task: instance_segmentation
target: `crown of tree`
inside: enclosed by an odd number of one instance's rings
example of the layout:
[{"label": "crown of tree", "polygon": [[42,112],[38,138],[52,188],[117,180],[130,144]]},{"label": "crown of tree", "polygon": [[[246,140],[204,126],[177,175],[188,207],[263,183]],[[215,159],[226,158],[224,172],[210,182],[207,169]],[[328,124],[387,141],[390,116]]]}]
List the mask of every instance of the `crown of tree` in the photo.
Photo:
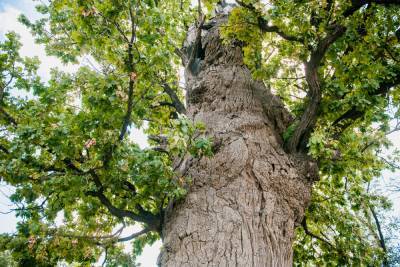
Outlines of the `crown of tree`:
[{"label": "crown of tree", "polygon": [[[38,43],[45,45],[47,53],[68,62],[78,62],[83,56],[90,56],[98,67],[82,67],[72,75],[54,69],[48,82],[42,82],[37,73],[39,58],[22,58],[18,52],[21,45],[17,33],[8,33],[0,45],[0,179],[16,189],[11,199],[18,208],[14,209],[19,220],[16,233],[1,235],[1,250],[12,252],[13,259],[24,266],[53,266],[61,261],[94,264],[105,250],[107,266],[133,266],[135,258],[146,244],[151,244],[160,238],[165,211],[170,203],[184,199],[193,178],[186,175],[181,163],[189,158],[212,158],[218,147],[218,141],[207,134],[205,125],[193,121],[186,116],[181,68],[196,67],[202,34],[213,27],[215,10],[228,8],[225,1],[206,0],[197,6],[187,0],[128,0],[54,0],[36,7],[44,17],[31,23],[24,15],[19,20],[31,30]],[[372,191],[370,184],[386,168],[396,169],[397,152],[385,158],[381,151],[392,147],[386,135],[400,129],[400,124],[392,125],[399,118],[400,92],[400,5],[398,1],[380,0],[269,1],[243,0],[230,7],[229,18],[219,27],[225,46],[240,44],[244,62],[254,78],[270,88],[277,103],[285,115],[275,115],[277,128],[286,153],[309,155],[319,167],[319,180],[314,184],[311,203],[298,230],[294,247],[294,264],[374,266],[390,261],[377,214],[390,206],[388,200]],[[141,148],[131,131],[132,127],[143,128],[149,139],[149,147]],[[123,228],[138,224],[144,229],[129,236],[120,236]],[[122,242],[134,241],[134,252],[124,254]],[[184,44],[191,27],[194,40],[189,46]],[[19,91],[27,91],[32,97],[24,98],[17,96]]]}]

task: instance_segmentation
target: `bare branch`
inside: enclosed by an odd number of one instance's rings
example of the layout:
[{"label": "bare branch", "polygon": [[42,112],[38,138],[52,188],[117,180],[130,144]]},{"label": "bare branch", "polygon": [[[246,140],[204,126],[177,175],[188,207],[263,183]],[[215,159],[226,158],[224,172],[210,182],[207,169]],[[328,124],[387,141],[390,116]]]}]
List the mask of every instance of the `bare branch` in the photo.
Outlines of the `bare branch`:
[{"label": "bare branch", "polygon": [[117,242],[125,242],[131,240],[140,236],[149,232],[150,232],[150,229],[146,228],[144,228],[144,229],[136,233],[134,233],[126,237],[120,238],[117,239]]},{"label": "bare branch", "polygon": [[101,266],[103,267],[107,265],[106,264],[108,259],[108,249],[106,246],[105,250],[105,254],[104,259]]},{"label": "bare branch", "polygon": [[384,253],[385,253],[383,262],[383,266],[389,266],[387,255],[387,250],[383,234],[381,227],[380,222],[374,209],[372,206],[370,206],[370,210],[373,216],[375,222],[379,237],[379,242],[382,249]]},{"label": "bare branch", "polygon": [[307,78],[304,76],[302,77],[275,77],[272,79],[285,80],[301,80]]},{"label": "bare branch", "polygon": [[400,170],[400,165],[396,164],[395,162],[391,162],[387,159],[381,156],[377,156],[386,164],[387,164],[388,167],[395,169]]},{"label": "bare branch", "polygon": [[[45,205],[49,198],[50,197],[46,197],[41,203],[36,205],[36,206],[25,207],[25,206],[20,207],[11,209],[9,211],[5,212],[0,212],[0,214],[9,214],[18,211],[38,210],[43,210]],[[4,196],[8,198],[10,197],[3,193]]]},{"label": "bare branch", "polygon": [[83,235],[71,233],[67,233],[57,232],[57,229],[52,229],[48,230],[48,234],[52,235],[65,237],[68,238],[79,239],[92,240],[98,245],[103,245],[109,242],[113,243],[126,242],[138,237],[151,231],[151,229],[147,228],[145,228],[137,232],[125,237],[119,237],[126,226],[124,225],[114,233],[107,235],[97,236],[87,235]]}]

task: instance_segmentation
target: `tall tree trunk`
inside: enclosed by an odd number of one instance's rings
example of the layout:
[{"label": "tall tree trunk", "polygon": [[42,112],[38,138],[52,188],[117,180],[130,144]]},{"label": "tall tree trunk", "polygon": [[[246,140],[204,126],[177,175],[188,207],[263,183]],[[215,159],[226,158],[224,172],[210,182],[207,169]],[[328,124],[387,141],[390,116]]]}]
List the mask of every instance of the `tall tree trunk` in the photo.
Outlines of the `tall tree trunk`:
[{"label": "tall tree trunk", "polygon": [[[207,128],[207,135],[212,136],[216,143],[215,155],[211,158],[191,159],[184,162],[187,174],[192,180],[188,194],[184,199],[171,204],[166,213],[163,229],[163,238],[164,246],[159,258],[159,265],[165,266],[292,266],[292,245],[295,227],[300,224],[310,198],[312,182],[316,175],[316,167],[307,157],[300,155],[290,155],[286,153],[280,136],[290,121],[290,117],[277,97],[273,96],[263,83],[253,80],[250,72],[243,63],[242,50],[239,43],[223,45],[219,36],[219,26],[225,19],[217,19],[210,29],[202,31],[201,43],[195,58],[187,68],[186,75],[188,116],[194,120],[203,122]],[[189,36],[187,53],[191,55],[191,50],[196,49],[189,37],[196,35],[194,30]]]}]

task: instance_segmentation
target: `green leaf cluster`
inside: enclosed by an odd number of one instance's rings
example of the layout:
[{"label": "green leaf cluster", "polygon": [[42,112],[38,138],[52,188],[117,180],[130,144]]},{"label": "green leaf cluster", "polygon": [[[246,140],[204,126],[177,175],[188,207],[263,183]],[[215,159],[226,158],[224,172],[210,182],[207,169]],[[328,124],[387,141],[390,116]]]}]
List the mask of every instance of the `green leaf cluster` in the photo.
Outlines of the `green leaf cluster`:
[{"label": "green leaf cluster", "polygon": [[[8,33],[0,45],[0,177],[16,191],[11,197],[19,221],[16,233],[0,235],[0,250],[7,251],[20,266],[53,266],[62,261],[89,266],[98,260],[102,252],[107,252],[106,266],[132,266],[145,245],[154,243],[159,236],[148,220],[139,224],[151,230],[134,240],[134,250],[131,255],[124,254],[113,233],[117,227],[138,224],[132,217],[145,214],[150,219],[161,215],[168,202],[184,196],[190,179],[177,172],[176,164],[181,158],[213,156],[213,140],[207,137],[203,125],[194,123],[184,116],[176,114],[171,97],[163,87],[167,83],[179,99],[183,99],[179,76],[180,60],[175,52],[181,45],[197,11],[189,0],[176,1],[138,0],[55,0],[47,4],[39,4],[36,10],[44,16],[33,22],[23,15],[19,20],[30,29],[38,43],[45,45],[47,53],[68,62],[79,62],[85,57],[93,61],[93,66],[80,67],[73,75],[54,69],[47,83],[41,82],[37,74],[39,63],[38,58],[22,58],[18,51],[21,46],[16,33]],[[318,68],[321,86],[321,101],[315,128],[308,141],[308,153],[319,163],[321,180],[315,184],[312,200],[306,215],[306,223],[299,227],[294,247],[295,266],[379,266],[385,259],[370,209],[382,212],[390,207],[389,202],[369,189],[371,184],[389,164],[380,157],[382,149],[391,145],[386,136],[393,120],[399,119],[400,91],[398,83],[391,86],[391,90],[383,92],[382,86],[399,78],[400,47],[397,33],[400,26],[399,6],[367,5],[348,17],[343,14],[353,1],[308,1],[276,0],[268,1],[247,0],[241,2],[254,8],[236,7],[221,30],[225,43],[239,42],[243,47],[244,61],[255,77],[268,84],[294,116],[294,121],[282,135],[285,142],[291,138],[305,109],[310,101],[303,63],[308,60],[320,41],[331,33],[329,26],[334,22],[341,23],[347,28],[345,34],[331,45]],[[159,137],[146,148],[139,147],[137,137],[130,133],[133,127],[143,129],[146,134]],[[359,115],[355,121],[339,119],[350,110]],[[204,5],[210,15],[217,1],[204,1]],[[260,21],[264,21],[267,30],[260,29]]]}]

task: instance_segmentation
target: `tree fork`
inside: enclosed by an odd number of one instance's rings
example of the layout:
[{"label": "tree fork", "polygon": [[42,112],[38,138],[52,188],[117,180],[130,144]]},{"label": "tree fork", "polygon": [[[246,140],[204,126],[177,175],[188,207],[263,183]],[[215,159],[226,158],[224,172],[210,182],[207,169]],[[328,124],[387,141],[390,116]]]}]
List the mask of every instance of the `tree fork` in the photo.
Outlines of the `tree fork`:
[{"label": "tree fork", "polygon": [[197,72],[187,68],[185,74],[187,90],[187,115],[195,121],[203,122],[207,129],[206,134],[221,142],[220,147],[213,157],[188,162],[187,172],[193,181],[185,198],[170,204],[165,213],[162,234],[164,246],[159,257],[159,266],[292,266],[292,245],[295,235],[295,228],[301,224],[305,210],[310,200],[312,183],[318,177],[317,167],[310,158],[303,154],[285,152],[281,135],[284,128],[290,123],[291,119],[284,107],[260,81],[253,80],[250,72],[243,63],[242,48],[239,44],[223,45],[219,35],[219,26],[226,21],[226,15],[214,19],[211,27],[201,32],[201,42],[196,38],[198,29],[193,29],[189,34],[183,50],[187,54],[194,50],[194,44],[201,44],[202,58],[195,58]]}]

